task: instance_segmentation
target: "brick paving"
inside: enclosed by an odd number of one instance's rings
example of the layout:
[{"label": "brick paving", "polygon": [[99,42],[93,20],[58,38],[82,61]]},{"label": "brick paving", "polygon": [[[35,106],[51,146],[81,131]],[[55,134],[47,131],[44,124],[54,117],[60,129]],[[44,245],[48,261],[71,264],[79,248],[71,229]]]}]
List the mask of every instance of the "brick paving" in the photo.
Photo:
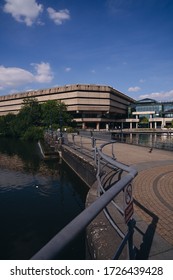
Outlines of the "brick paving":
[{"label": "brick paving", "polygon": [[[134,237],[134,241],[135,245],[138,249],[138,254],[137,259],[169,259],[173,260],[173,152],[164,150],[154,149],[150,153],[150,148],[121,143],[114,143],[113,146],[114,153],[116,160],[127,165],[133,166],[134,168],[138,170],[138,175],[133,181],[134,211],[134,217],[137,222]],[[104,148],[103,152],[111,156],[112,154],[112,148],[110,144]],[[99,248],[104,244],[105,236],[103,239],[100,234],[99,239],[101,244]],[[88,148],[88,139],[85,139],[85,143],[82,144]],[[97,141],[97,147],[105,141],[101,141]],[[110,240],[112,233],[114,239],[114,233],[110,232]],[[101,258],[105,259],[105,253]],[[107,250],[109,254],[111,249]]]},{"label": "brick paving", "polygon": [[[128,165],[134,166],[138,170],[138,174],[133,183],[134,204],[135,214],[149,226],[152,225],[159,237],[157,242],[153,241],[153,244],[157,244],[159,251],[159,246],[162,247],[160,253],[156,252],[149,258],[173,259],[173,152],[155,149],[150,153],[148,148],[120,143],[116,143],[114,146],[116,160]],[[111,154],[110,148],[105,148],[105,153]]]},{"label": "brick paving", "polygon": [[[141,203],[151,212],[158,217],[158,220],[156,230],[163,238],[173,245],[173,180],[171,185],[171,179],[173,179],[173,165],[167,165],[160,167],[154,167],[147,170],[140,171],[138,176],[134,181],[134,198]],[[149,217],[139,210],[138,212],[139,216],[144,219],[144,221],[149,222]]]}]

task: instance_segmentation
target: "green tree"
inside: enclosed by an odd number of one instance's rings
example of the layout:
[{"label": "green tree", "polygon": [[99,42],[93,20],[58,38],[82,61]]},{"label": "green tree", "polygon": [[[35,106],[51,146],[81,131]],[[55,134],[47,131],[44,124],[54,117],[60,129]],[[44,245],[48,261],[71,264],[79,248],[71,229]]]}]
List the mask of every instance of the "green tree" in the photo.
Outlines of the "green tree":
[{"label": "green tree", "polygon": [[42,104],[42,120],[44,125],[48,127],[54,125],[58,126],[56,127],[61,127],[70,123],[72,119],[71,115],[67,112],[67,106],[62,102],[54,100],[50,100]]},{"label": "green tree", "polygon": [[[40,137],[41,134],[39,129],[35,129],[34,127],[39,127],[41,123],[41,106],[36,98],[26,98],[28,99],[24,99],[22,107],[16,118],[16,119],[13,125],[13,129],[15,133],[15,136],[27,140],[27,138],[30,140],[35,140],[35,139]],[[34,131],[36,135],[34,136]],[[31,128],[32,126],[32,130]]]},{"label": "green tree", "polygon": [[140,123],[148,124],[149,122],[149,121],[147,117],[143,116],[144,117],[140,117]]},{"label": "green tree", "polygon": [[173,119],[171,122],[171,128],[173,128]]},{"label": "green tree", "polygon": [[0,134],[4,135],[5,136],[15,136],[15,131],[14,126],[17,116],[13,114],[9,113],[9,114],[0,117]]},{"label": "green tree", "polygon": [[70,114],[67,111],[67,106],[63,102],[53,101],[50,100],[44,103],[40,104],[36,98],[28,98],[24,99],[22,107],[20,111],[17,115],[9,114],[5,116],[0,116],[0,134],[7,136],[12,136],[24,139],[25,140],[37,140],[42,138],[44,132],[43,127],[52,125],[57,127],[67,126],[70,124],[72,119]]},{"label": "green tree", "polygon": [[21,119],[26,126],[26,127],[31,126],[36,126],[40,125],[41,121],[41,106],[37,99],[35,98],[27,98],[25,99],[24,99],[22,107],[18,115],[19,120]]},{"label": "green tree", "polygon": [[42,127],[34,126],[30,126],[25,132],[22,136],[22,139],[25,140],[32,140],[37,141],[43,138],[43,134],[44,132]]}]

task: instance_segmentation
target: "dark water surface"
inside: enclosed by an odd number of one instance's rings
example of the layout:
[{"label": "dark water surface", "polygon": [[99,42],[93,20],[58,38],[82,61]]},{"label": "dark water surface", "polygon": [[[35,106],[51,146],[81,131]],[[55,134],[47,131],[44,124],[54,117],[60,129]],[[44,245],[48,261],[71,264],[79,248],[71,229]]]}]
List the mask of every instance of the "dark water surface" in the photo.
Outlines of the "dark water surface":
[{"label": "dark water surface", "polygon": [[[65,163],[59,163],[58,160],[44,161],[41,157],[39,149],[36,143],[30,143],[0,138],[0,259],[29,259],[62,228],[78,214],[83,210],[86,196],[88,189],[71,170]],[[84,235],[81,235],[71,246],[62,257],[65,259],[85,259],[85,253]]]}]

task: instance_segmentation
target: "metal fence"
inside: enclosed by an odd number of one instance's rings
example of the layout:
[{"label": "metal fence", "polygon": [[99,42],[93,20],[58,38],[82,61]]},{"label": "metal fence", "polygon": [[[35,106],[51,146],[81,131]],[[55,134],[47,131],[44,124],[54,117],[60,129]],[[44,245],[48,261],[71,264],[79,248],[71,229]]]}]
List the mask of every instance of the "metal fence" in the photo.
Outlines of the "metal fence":
[{"label": "metal fence", "polygon": [[[128,244],[128,259],[135,259],[135,252],[133,244],[133,230],[135,223],[131,216],[126,226],[126,230],[125,234],[117,224],[115,212],[120,213],[123,220],[125,215],[122,203],[122,199],[117,199],[118,197],[131,182],[137,174],[137,171],[130,167],[116,161],[114,153],[114,148],[115,142],[110,142],[106,143],[101,140],[90,137],[88,138],[73,134],[69,135],[67,133],[64,137],[64,145],[67,145],[73,149],[78,150],[79,152],[92,158],[97,168],[98,194],[98,199],[84,210],[64,228],[59,232],[38,252],[31,259],[51,259],[58,258],[58,254],[62,252],[70,242],[74,240],[97,216],[103,210],[107,218],[118,234],[121,238],[121,241],[112,259],[118,259],[125,245]],[[104,151],[105,148],[109,148],[111,155],[107,155]]]}]

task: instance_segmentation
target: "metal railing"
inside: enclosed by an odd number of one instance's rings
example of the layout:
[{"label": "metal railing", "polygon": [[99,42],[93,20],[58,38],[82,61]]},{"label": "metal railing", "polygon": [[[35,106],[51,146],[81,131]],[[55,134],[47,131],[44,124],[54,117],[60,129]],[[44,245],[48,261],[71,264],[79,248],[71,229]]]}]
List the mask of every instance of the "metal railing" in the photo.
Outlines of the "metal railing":
[{"label": "metal railing", "polygon": [[[101,145],[97,150],[97,170],[98,192],[100,195],[104,195],[107,191],[109,189],[116,186],[118,182],[122,182],[124,177],[131,176],[135,177],[138,174],[135,170],[123,164],[116,161],[115,158],[113,146],[116,142],[112,142],[112,148],[111,150],[112,158],[104,153],[103,152],[104,148],[110,145],[110,143],[106,143]],[[124,185],[119,194],[118,194],[111,200],[110,204],[106,205],[103,211],[106,217],[121,239],[122,240],[119,245],[116,252],[115,251],[114,259],[118,259],[126,243],[128,243],[128,259],[135,259],[135,249],[133,245],[133,236],[135,221],[131,218],[127,224],[127,229],[124,234],[124,226],[119,225],[117,221],[119,215],[123,221],[125,215],[124,208],[124,195],[122,192],[124,191],[124,187],[130,184],[130,180],[129,183]],[[116,211],[120,215],[115,214]]]},{"label": "metal railing", "polygon": [[[116,161],[113,147],[114,143],[112,142],[102,144],[99,146],[96,144],[100,141],[91,137],[85,139],[78,135],[73,135],[69,141],[65,136],[64,143],[74,149],[78,150],[82,153],[92,157],[97,167],[98,194],[99,198],[84,210],[66,226],[59,232],[42,248],[31,259],[55,259],[66,247],[72,241],[96,218],[99,213],[103,210],[109,221],[122,239],[113,259],[118,259],[125,245],[128,244],[129,259],[134,259],[133,232],[135,221],[132,219],[128,222],[125,233],[118,227],[110,212],[115,211],[121,213],[123,219],[124,211],[115,200],[118,195],[122,192],[127,185],[129,185],[137,174],[137,171],[130,167]],[[104,153],[103,150],[111,145],[111,156]],[[114,206],[114,210],[110,209],[110,203]]]}]

